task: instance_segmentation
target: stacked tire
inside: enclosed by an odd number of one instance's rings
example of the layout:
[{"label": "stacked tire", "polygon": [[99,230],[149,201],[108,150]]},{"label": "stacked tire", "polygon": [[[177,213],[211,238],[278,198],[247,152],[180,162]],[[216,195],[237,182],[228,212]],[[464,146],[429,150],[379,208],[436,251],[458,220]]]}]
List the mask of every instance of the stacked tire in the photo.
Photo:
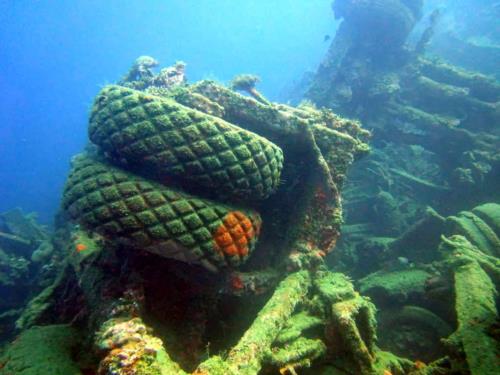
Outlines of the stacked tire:
[{"label": "stacked tire", "polygon": [[[113,85],[104,88],[96,97],[90,118],[89,138],[100,150],[99,156],[80,155],[73,160],[73,167],[64,190],[63,207],[70,217],[88,229],[98,232],[111,241],[117,241],[167,257],[202,265],[211,270],[239,266],[247,259],[255,247],[260,230],[261,218],[254,210],[226,203],[230,201],[249,202],[265,199],[274,192],[278,185],[283,164],[283,154],[280,148],[266,139],[225,121],[179,104],[172,100]],[[178,179],[221,197],[222,202],[201,198],[164,184],[172,178]]]}]

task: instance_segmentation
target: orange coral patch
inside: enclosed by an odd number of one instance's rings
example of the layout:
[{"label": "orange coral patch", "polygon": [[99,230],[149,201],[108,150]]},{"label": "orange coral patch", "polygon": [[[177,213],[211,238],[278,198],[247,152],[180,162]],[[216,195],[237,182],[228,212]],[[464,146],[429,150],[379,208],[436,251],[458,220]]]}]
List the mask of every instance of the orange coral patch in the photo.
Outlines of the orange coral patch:
[{"label": "orange coral patch", "polygon": [[231,284],[232,288],[236,290],[240,290],[244,288],[244,284],[240,277],[236,275],[233,275],[231,279]]},{"label": "orange coral patch", "polygon": [[81,252],[87,249],[87,246],[85,244],[79,243],[75,246],[77,252]]},{"label": "orange coral patch", "polygon": [[242,237],[236,241],[239,246],[239,247],[243,247],[247,245],[248,243],[248,242],[245,236]]},{"label": "orange coral patch", "polygon": [[229,246],[233,243],[233,239],[230,233],[228,232],[221,231],[222,233],[218,234],[216,240],[217,244],[223,247],[227,247]]},{"label": "orange coral patch", "polygon": [[239,222],[239,217],[234,213],[229,213],[224,219],[225,224],[230,227],[236,226]]},{"label": "orange coral patch", "polygon": [[246,220],[242,221],[242,225],[245,230],[249,230],[253,229],[252,224],[249,220]]},{"label": "orange coral patch", "polygon": [[238,247],[234,245],[231,245],[224,248],[224,252],[228,255],[232,256],[237,255],[239,254]]},{"label": "orange coral patch", "polygon": [[233,238],[240,238],[244,236],[245,234],[243,227],[240,225],[235,225],[234,227],[229,230]]},{"label": "orange coral patch", "polygon": [[243,213],[239,211],[234,211],[228,213],[224,218],[221,225],[217,229],[213,235],[216,250],[230,256],[246,256],[249,252],[249,244],[255,236],[255,233],[258,228],[254,228],[254,225],[250,219]]}]

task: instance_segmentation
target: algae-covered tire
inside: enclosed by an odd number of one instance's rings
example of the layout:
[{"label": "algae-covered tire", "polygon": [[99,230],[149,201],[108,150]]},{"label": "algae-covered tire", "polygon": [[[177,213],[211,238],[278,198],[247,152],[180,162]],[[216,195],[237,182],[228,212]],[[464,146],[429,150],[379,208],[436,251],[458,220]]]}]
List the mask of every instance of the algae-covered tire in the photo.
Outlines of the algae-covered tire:
[{"label": "algae-covered tire", "polygon": [[125,243],[167,257],[191,263],[201,264],[211,270],[227,266],[237,266],[246,260],[254,248],[262,221],[256,212],[232,207],[189,195],[125,172],[115,167],[81,155],[75,159],[64,190],[63,199],[63,207],[70,217],[85,227],[113,240]]},{"label": "algae-covered tire", "polygon": [[122,160],[136,167],[154,171],[155,175],[162,179],[168,175],[178,177],[204,187],[217,191],[226,196],[230,195],[249,200],[266,198],[274,191],[279,183],[281,170],[283,165],[283,153],[279,147],[262,137],[217,118],[179,104],[173,100],[150,95],[139,91],[112,85],[104,88],[96,98],[90,119],[89,134],[91,141],[99,146],[115,160]]},{"label": "algae-covered tire", "polygon": [[482,219],[494,232],[500,239],[500,204],[494,203],[487,203],[476,207],[471,211]]},{"label": "algae-covered tire", "polygon": [[490,204],[477,207],[472,211],[462,211],[456,216],[449,216],[446,220],[446,235],[460,234],[467,238],[471,243],[477,247],[483,252],[489,255],[500,256],[500,239],[495,230],[495,226],[499,225],[497,224],[491,215],[493,206]]},{"label": "algae-covered tire", "polygon": [[441,339],[449,336],[454,331],[448,323],[432,312],[419,306],[406,305],[401,308],[388,308],[381,310],[378,314],[378,345],[384,350],[390,351],[397,355],[406,355],[412,358],[419,358],[427,363],[446,355],[446,350]]}]

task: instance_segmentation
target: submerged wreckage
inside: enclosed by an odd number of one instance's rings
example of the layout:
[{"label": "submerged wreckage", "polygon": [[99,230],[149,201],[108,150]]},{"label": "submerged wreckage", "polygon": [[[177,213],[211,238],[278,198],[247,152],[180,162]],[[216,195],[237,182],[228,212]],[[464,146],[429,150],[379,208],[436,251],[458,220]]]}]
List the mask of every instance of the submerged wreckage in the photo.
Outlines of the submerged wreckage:
[{"label": "submerged wreckage", "polygon": [[[139,60],[133,68],[137,80],[104,87],[97,96],[90,117],[89,134],[92,144],[72,161],[72,169],[65,188],[62,205],[64,217],[52,243],[61,258],[52,283],[31,300],[16,322],[25,332],[7,348],[2,358],[2,375],[49,368],[52,373],[145,374],[243,374],[308,372],[377,374],[440,373],[454,366],[452,357],[427,366],[377,349],[375,305],[356,291],[347,276],[329,271],[322,258],[335,248],[342,220],[341,189],[350,163],[368,152],[367,140],[370,135],[355,121],[344,119],[330,111],[303,104],[297,108],[247,97],[212,81],[202,81],[188,86],[180,76],[167,85]],[[466,305],[474,286],[469,284],[496,275],[498,263],[461,237],[450,237],[441,246],[456,274],[458,319],[474,319],[475,310]],[[493,322],[489,320],[471,328],[461,323],[459,330],[450,337],[450,345],[464,346],[467,364],[474,345],[466,340]],[[58,358],[55,362],[25,354],[30,346],[40,344],[47,341],[43,358]],[[471,281],[459,275],[473,271],[478,276]],[[488,301],[493,287],[480,290]],[[170,76],[184,72],[173,67]]]},{"label": "submerged wreckage", "polygon": [[[337,246],[343,217],[341,193],[351,163],[369,153],[369,132],[358,123],[306,101],[297,107],[271,102],[256,90],[257,76],[238,75],[228,87],[210,80],[186,84],[184,62],[155,72],[158,62],[149,56],[141,56],[117,84],[104,87],[95,98],[89,121],[89,146],[74,158],[64,192],[56,231],[52,237],[19,212],[3,214],[0,224],[0,288],[7,290],[11,277],[27,281],[29,272],[44,283],[16,301],[1,304],[0,326],[3,341],[21,335],[4,349],[0,359],[0,374],[139,374],[255,375],[260,374],[494,374],[498,357],[498,288],[500,272],[500,206],[495,202],[476,204],[475,209],[446,212],[447,218],[430,209],[403,211],[401,203],[421,194],[419,202],[448,193],[453,185],[462,187],[451,197],[454,203],[491,181],[499,162],[491,149],[498,135],[487,126],[473,130],[473,122],[495,118],[500,90],[496,82],[420,56],[433,30],[425,32],[416,53],[402,53],[404,41],[420,16],[421,3],[417,1],[337,1],[333,8],[344,20],[330,51],[308,89],[307,97],[342,114],[360,118],[376,131],[373,154],[363,160],[347,190],[348,225],[342,250]],[[433,174],[437,181],[423,181],[417,173],[392,166],[391,157],[405,167],[410,147],[396,143],[417,143],[424,162],[430,149],[443,159],[439,167],[450,172]],[[378,50],[360,42],[356,22],[380,22],[401,31],[384,40],[387,45],[384,68],[376,64]],[[451,157],[435,143],[440,136],[454,141],[456,157]],[[350,278],[326,265],[324,257],[331,252],[337,269],[358,276],[357,291]],[[355,220],[366,220],[374,211],[385,232]],[[439,98],[444,104],[442,114],[427,98]],[[22,246],[24,253],[14,257],[11,246]],[[395,144],[389,148],[382,147],[381,135]],[[457,102],[468,115],[453,111]],[[27,224],[23,232],[15,222]]]}]

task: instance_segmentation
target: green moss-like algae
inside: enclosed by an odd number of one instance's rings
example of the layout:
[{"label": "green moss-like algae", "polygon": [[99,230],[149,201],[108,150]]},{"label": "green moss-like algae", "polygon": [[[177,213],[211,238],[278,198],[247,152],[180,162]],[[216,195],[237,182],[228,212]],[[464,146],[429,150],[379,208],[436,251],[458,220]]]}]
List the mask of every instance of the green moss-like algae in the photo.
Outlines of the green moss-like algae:
[{"label": "green moss-like algae", "polygon": [[219,357],[213,357],[199,366],[197,372],[201,374],[220,375],[249,375],[258,374],[262,367],[262,361],[267,354],[270,347],[298,304],[303,300],[310,286],[310,274],[306,271],[302,271],[291,274],[280,283],[273,295],[260,312],[251,326],[245,333],[239,342],[230,352],[226,361],[224,361]]},{"label": "green moss-like algae", "polygon": [[30,327],[34,324],[36,324],[37,319],[43,316],[49,309],[52,306],[55,292],[65,276],[67,268],[63,267],[59,272],[53,282],[39,293],[37,296],[31,299],[16,322],[16,328],[21,330]]},{"label": "green moss-like algae", "polygon": [[104,149],[116,161],[126,160],[129,165],[150,169],[162,179],[173,175],[204,187],[218,190],[224,194],[245,199],[262,199],[270,195],[278,185],[283,162],[283,154],[281,149],[263,137],[233,125],[223,120],[184,106],[169,98],[164,98],[117,86],[108,86],[103,89],[96,99],[90,120],[89,137],[92,141]]},{"label": "green moss-like algae", "polygon": [[497,314],[494,300],[495,290],[493,285],[486,274],[476,262],[463,266],[456,272],[455,276],[456,298],[456,308],[458,316],[459,326],[458,335],[466,353],[468,365],[473,375],[478,374],[478,375],[493,374],[498,370],[498,349],[496,341],[486,332],[495,322]]},{"label": "green moss-like algae", "polygon": [[482,268],[480,262],[471,257],[472,253],[482,253],[462,236],[454,236],[443,239],[440,249],[454,267],[455,291],[455,299],[458,328],[447,340],[448,345],[455,348],[459,352],[463,352],[470,371],[472,375],[492,375],[497,373],[499,352],[498,343],[489,333],[490,329],[496,324],[498,315],[495,302],[497,294],[496,288],[486,272]]},{"label": "green moss-like algae", "polygon": [[279,367],[284,367],[288,365],[304,367],[309,367],[312,361],[325,354],[326,352],[326,346],[320,339],[310,339],[303,337],[301,337],[282,348],[274,350],[269,354],[269,362]]},{"label": "green moss-like algae", "polygon": [[34,327],[26,331],[13,343],[9,347],[4,355],[0,360],[4,365],[0,371],[0,375],[81,375],[82,373],[76,364],[72,362],[72,352],[78,343],[79,337],[76,331],[68,325],[50,325],[52,326]]},{"label": "green moss-like algae", "polygon": [[411,293],[423,292],[424,288],[425,282],[432,274],[420,269],[409,269],[397,271],[389,272],[380,271],[369,275],[359,281],[361,294],[382,294],[389,297],[400,296],[404,298]]},{"label": "green moss-like algae", "polygon": [[471,211],[483,219],[495,232],[500,237],[500,204],[492,203],[487,203],[476,207]]},{"label": "green moss-like algae", "polygon": [[375,374],[385,375],[386,371],[390,372],[393,375],[404,375],[408,374],[408,371],[413,367],[413,363],[411,361],[403,359],[389,352],[378,350],[376,352],[374,364],[373,368]]},{"label": "green moss-like algae", "polygon": [[301,336],[304,331],[317,326],[323,324],[322,320],[318,317],[310,315],[305,311],[299,313],[294,315],[288,320],[287,325],[280,333],[275,342],[277,344],[285,344],[292,341],[297,339]]},{"label": "green moss-like algae", "polygon": [[[479,216],[472,212],[464,211],[455,216],[448,217],[446,222],[448,230],[447,231],[448,234],[459,234],[464,236],[473,244],[479,248],[483,252],[490,255],[500,255],[500,240],[495,231],[491,226]],[[483,207],[483,212],[479,207],[479,213],[483,213],[487,220],[491,218],[494,225],[499,225],[497,224],[494,216],[486,216]],[[485,212],[490,214],[490,210]]]}]

